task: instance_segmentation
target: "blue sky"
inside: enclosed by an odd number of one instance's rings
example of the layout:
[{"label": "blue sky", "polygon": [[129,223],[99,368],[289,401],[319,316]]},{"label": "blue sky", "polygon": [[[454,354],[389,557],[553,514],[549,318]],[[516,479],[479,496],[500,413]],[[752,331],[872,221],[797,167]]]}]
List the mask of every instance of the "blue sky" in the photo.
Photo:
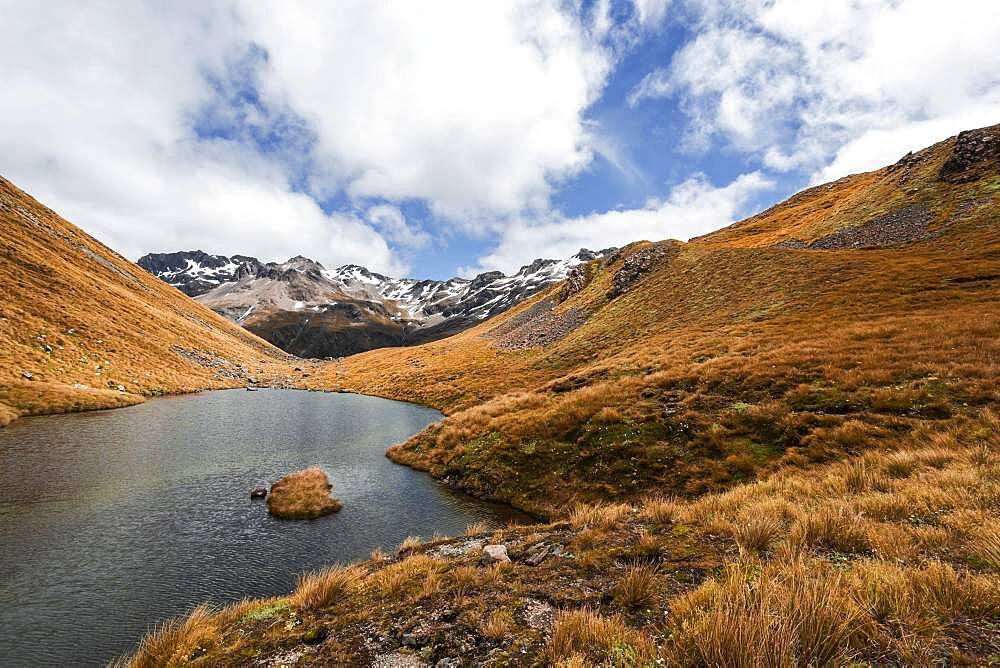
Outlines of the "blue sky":
[{"label": "blue sky", "polygon": [[0,0],[0,15],[11,37],[0,44],[5,103],[0,110],[1,173],[132,260],[145,252],[194,249],[279,260],[302,253],[330,266],[355,262],[386,273],[438,278],[499,268],[508,272],[531,260],[644,239],[687,238],[730,224],[808,185],[890,163],[904,154],[967,128],[1000,123],[1000,4],[989,0],[855,0],[838,4],[811,0],[545,0],[402,3],[343,0],[339,3],[260,1],[89,3]]}]

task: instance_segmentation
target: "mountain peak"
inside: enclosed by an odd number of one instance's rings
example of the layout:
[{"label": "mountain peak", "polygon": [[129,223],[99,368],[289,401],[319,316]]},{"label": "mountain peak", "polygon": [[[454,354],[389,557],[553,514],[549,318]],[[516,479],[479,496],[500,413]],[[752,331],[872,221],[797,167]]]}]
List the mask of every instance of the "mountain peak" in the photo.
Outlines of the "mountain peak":
[{"label": "mountain peak", "polygon": [[[293,354],[318,357],[343,355],[379,346],[415,343],[447,336],[497,314],[567,276],[573,267],[602,255],[583,249],[572,257],[563,260],[538,259],[509,276],[498,270],[482,273],[472,279],[424,280],[388,277],[356,264],[346,264],[332,270],[300,254],[284,262],[263,264],[250,256],[208,256],[199,250],[143,257],[138,264],[158,277]],[[297,323],[293,328],[298,333],[308,327],[320,330],[311,334],[288,336],[285,329],[290,321]]]}]

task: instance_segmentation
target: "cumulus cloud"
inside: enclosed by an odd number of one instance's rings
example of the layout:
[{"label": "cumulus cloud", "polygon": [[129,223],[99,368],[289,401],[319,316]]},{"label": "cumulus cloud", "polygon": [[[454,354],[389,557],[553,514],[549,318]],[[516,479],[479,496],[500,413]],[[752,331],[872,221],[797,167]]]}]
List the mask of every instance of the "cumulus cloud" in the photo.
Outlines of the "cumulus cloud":
[{"label": "cumulus cloud", "polygon": [[546,208],[552,184],[577,172],[592,159],[582,112],[598,97],[611,66],[609,53],[578,18],[554,0],[520,0],[509,2],[374,3],[364,0],[340,2],[250,2],[244,6],[247,29],[270,56],[263,77],[265,95],[287,103],[305,117],[318,135],[315,155],[326,166],[325,179],[316,178],[315,187],[331,189],[344,188],[354,197],[426,201],[434,213],[470,224],[492,215]]},{"label": "cumulus cloud", "polygon": [[933,0],[861,0],[849,3],[816,3],[797,0],[687,0],[699,35],[677,52],[669,66],[651,72],[629,95],[632,105],[652,97],[676,97],[691,119],[690,146],[701,149],[718,137],[742,151],[757,155],[767,167],[780,171],[796,169],[814,170],[816,180],[880,166],[906,152],[977,124],[989,124],[1000,119],[1000,9],[998,3],[966,0],[944,3]]},{"label": "cumulus cloud", "polygon": [[733,223],[745,213],[744,208],[753,196],[773,187],[773,183],[758,171],[740,175],[726,186],[714,187],[703,175],[696,175],[672,188],[666,198],[650,200],[642,209],[615,210],[578,217],[553,217],[547,220],[517,221],[506,228],[497,247],[479,260],[479,267],[464,270],[469,273],[494,269],[513,271],[528,258],[540,257],[551,258],[567,257],[584,247],[595,250],[613,246],[620,246],[642,239],[656,241],[669,238],[684,240],[707,233]]},{"label": "cumulus cloud", "polygon": [[148,251],[199,248],[212,252],[249,252],[267,259],[284,259],[308,248],[322,261],[334,264],[362,259],[385,271],[403,270],[383,237],[355,215],[326,215],[314,199],[291,188],[281,159],[256,150],[241,137],[199,137],[192,127],[200,110],[221,92],[206,72],[226,73],[236,55],[246,53],[247,41],[229,8],[219,5],[89,3],[45,3],[1,9],[8,33],[0,48],[4,66],[5,101],[0,107],[0,149],[7,177],[131,258]]}]

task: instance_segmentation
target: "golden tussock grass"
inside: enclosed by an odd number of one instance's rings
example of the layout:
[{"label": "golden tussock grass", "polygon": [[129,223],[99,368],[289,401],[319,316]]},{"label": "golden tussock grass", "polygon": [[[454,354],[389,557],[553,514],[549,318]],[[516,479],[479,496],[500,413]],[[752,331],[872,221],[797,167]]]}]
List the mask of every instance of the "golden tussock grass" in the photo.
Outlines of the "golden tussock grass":
[{"label": "golden tussock grass", "polygon": [[487,526],[485,522],[480,521],[468,525],[464,532],[466,536],[472,536],[485,533],[487,530]]},{"label": "golden tussock grass", "polygon": [[268,510],[273,516],[283,519],[311,519],[339,511],[342,507],[341,503],[330,496],[330,484],[327,475],[321,468],[312,467],[285,476],[272,485],[266,500]]},{"label": "golden tussock grass", "polygon": [[485,637],[497,640],[504,638],[510,633],[514,625],[514,620],[512,614],[507,609],[501,609],[490,612],[482,626],[482,632]]},{"label": "golden tussock grass", "polygon": [[658,524],[668,524],[672,522],[677,518],[680,507],[678,499],[669,497],[657,496],[652,496],[643,500],[641,506],[642,516],[647,518]]},{"label": "golden tussock grass", "polygon": [[[354,389],[397,398],[417,398],[445,410],[449,417],[389,452],[394,460],[453,479],[471,493],[502,498],[544,515],[559,516],[574,502],[634,501],[648,494],[691,497],[737,485],[785,467],[801,468],[856,456],[869,449],[893,450],[912,441],[909,432],[925,422],[946,422],[994,403],[1000,390],[1000,320],[981,317],[1000,308],[995,276],[1000,275],[1000,232],[990,216],[1000,202],[1000,183],[992,177],[956,186],[936,178],[952,144],[947,141],[923,153],[906,190],[899,188],[899,172],[888,168],[806,193],[740,224],[689,243],[633,244],[611,261],[594,266],[590,283],[554,310],[578,309],[587,320],[563,339],[543,348],[512,350],[495,347],[486,335],[559,292],[556,288],[453,338],[414,348],[373,351],[346,359],[338,369],[340,381]],[[810,251],[772,246],[788,239],[807,241],[913,206],[927,207],[932,235],[918,243],[878,249]],[[627,257],[660,248],[664,258],[622,295],[609,299],[608,291]],[[858,484],[879,488],[908,476],[916,462],[896,458],[871,471],[857,470]]]},{"label": "golden tussock grass", "polygon": [[606,616],[587,609],[560,612],[556,617],[546,650],[549,658],[554,664],[561,661],[588,662],[583,665],[609,665],[613,666],[646,665],[655,658],[655,647],[648,637],[629,627],[617,616]]},{"label": "golden tussock grass", "polygon": [[162,668],[168,666],[177,666],[187,664],[189,659],[212,646],[218,631],[218,619],[209,606],[202,605],[195,608],[186,616],[164,622],[154,630],[143,637],[136,652],[127,660],[122,660],[112,664],[124,668]]},{"label": "golden tussock grass", "polygon": [[612,527],[619,522],[633,510],[629,504],[622,504],[591,506],[584,504],[580,504],[571,511],[568,518],[571,524],[579,528],[588,527],[596,529],[604,529]]},{"label": "golden tussock grass", "polygon": [[341,598],[356,593],[360,588],[367,571],[357,566],[332,566],[313,573],[305,574],[299,577],[294,594],[289,598],[293,604],[307,610],[315,610],[330,606]]},{"label": "golden tussock grass", "polygon": [[422,538],[418,536],[407,536],[397,549],[397,554],[403,554],[411,551],[415,548],[421,546],[423,542]]},{"label": "golden tussock grass", "polygon": [[656,567],[647,565],[630,566],[622,576],[613,590],[614,601],[623,608],[632,608],[639,607],[649,604],[657,594],[657,586],[658,580]]},{"label": "golden tussock grass", "polygon": [[724,665],[728,666],[753,665],[791,666],[796,665],[834,665],[848,661],[853,645],[861,640],[864,615],[843,584],[841,575],[824,565],[803,561],[767,566],[751,561],[731,564],[724,573],[671,605],[671,633],[666,655],[667,665]]},{"label": "golden tussock grass", "polygon": [[4,403],[0,402],[0,427],[6,426],[15,420],[20,416],[20,411]]}]

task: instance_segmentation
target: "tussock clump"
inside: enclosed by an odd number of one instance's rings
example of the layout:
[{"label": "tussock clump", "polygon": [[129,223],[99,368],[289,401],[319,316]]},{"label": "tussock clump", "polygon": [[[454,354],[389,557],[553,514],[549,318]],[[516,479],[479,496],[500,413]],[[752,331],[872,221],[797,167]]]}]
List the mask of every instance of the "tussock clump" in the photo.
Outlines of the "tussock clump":
[{"label": "tussock clump", "polygon": [[330,606],[342,597],[358,591],[365,575],[365,570],[357,566],[344,567],[340,566],[332,566],[316,572],[300,576],[294,593],[291,598],[292,603],[306,610],[314,610]]},{"label": "tussock clump", "polygon": [[485,637],[497,640],[503,638],[509,633],[514,625],[514,619],[509,610],[502,609],[491,612],[482,626],[482,632]]},{"label": "tussock clump", "polygon": [[623,608],[634,608],[648,604],[655,597],[657,590],[657,571],[655,567],[644,565],[629,567],[614,589],[614,601]]},{"label": "tussock clump", "polygon": [[864,519],[841,506],[831,508],[824,508],[808,514],[793,528],[792,535],[794,539],[800,539],[805,545],[816,548],[828,549],[846,553],[860,553],[871,549],[867,527]]},{"label": "tussock clump", "polygon": [[159,668],[163,666],[185,663],[200,651],[211,647],[217,633],[217,622],[210,607],[206,605],[200,605],[192,610],[186,617],[181,617],[165,622],[143,637],[135,654],[126,661],[119,661],[117,665],[129,668]]},{"label": "tussock clump", "polygon": [[645,665],[654,659],[655,649],[649,637],[630,628],[618,616],[604,616],[590,610],[583,609],[562,612],[556,617],[550,639],[547,646],[547,654],[552,662],[558,664],[563,661],[571,662],[562,665],[591,665],[636,666]]},{"label": "tussock clump", "polygon": [[761,566],[757,561],[741,562],[730,565],[718,579],[711,580],[695,591],[677,600],[671,608],[671,635],[667,651],[668,665],[694,666],[699,665],[750,666],[834,665],[846,662],[852,655],[851,648],[861,640],[863,613],[850,596],[841,576],[832,569],[816,562],[797,560],[790,563]]},{"label": "tussock clump", "polygon": [[782,531],[782,525],[776,520],[770,517],[763,516],[759,517],[751,517],[735,523],[732,527],[732,532],[741,553],[763,552],[768,549]]},{"label": "tussock clump", "polygon": [[669,497],[657,496],[653,496],[644,500],[642,506],[642,516],[662,525],[668,524],[676,520],[680,512],[681,504],[677,499]]},{"label": "tussock clump", "polygon": [[608,529],[612,528],[630,514],[632,510],[631,506],[627,504],[616,504],[592,506],[584,504],[577,505],[569,516],[569,520],[573,526],[578,528],[589,527],[596,529]]},{"label": "tussock clump", "polygon": [[272,515],[281,519],[312,519],[339,511],[342,507],[341,503],[329,495],[331,486],[325,472],[321,469],[314,467],[285,476],[273,485],[267,497],[267,508]]},{"label": "tussock clump", "polygon": [[418,536],[407,536],[397,549],[397,554],[401,555],[411,551],[423,544],[422,538]]}]

